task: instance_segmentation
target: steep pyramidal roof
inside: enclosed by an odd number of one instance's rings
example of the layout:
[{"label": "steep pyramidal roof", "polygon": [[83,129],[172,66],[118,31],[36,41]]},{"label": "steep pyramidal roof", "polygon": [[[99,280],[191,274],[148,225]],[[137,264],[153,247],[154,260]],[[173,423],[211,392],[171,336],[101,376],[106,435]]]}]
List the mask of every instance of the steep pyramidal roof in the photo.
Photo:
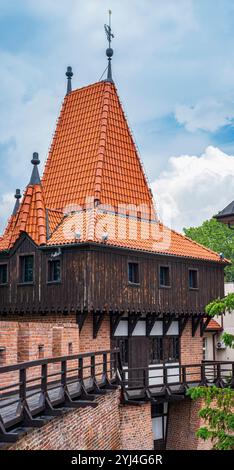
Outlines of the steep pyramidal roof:
[{"label": "steep pyramidal roof", "polygon": [[125,117],[116,90],[115,85],[109,82],[100,82],[93,85],[74,91],[66,96],[64,102],[43,178],[43,184],[46,206],[52,209],[63,209],[69,205],[86,206],[87,197],[93,198],[101,203],[111,205],[115,211],[120,204],[145,205],[150,208],[154,217],[152,206],[153,202],[151,192],[148,185]]},{"label": "steep pyramidal roof", "polygon": [[[37,166],[39,162],[38,154],[34,153],[32,162],[34,166],[30,182],[27,187],[21,205],[17,204],[2,238],[0,238],[0,251],[9,251],[22,233],[26,232],[37,245],[55,246],[78,243],[90,242],[130,249],[217,262],[226,263],[218,254],[163,226],[157,219],[151,192],[113,82],[103,81],[74,91],[69,91],[64,100],[56,131],[41,183]],[[124,209],[127,204],[130,208]]]}]

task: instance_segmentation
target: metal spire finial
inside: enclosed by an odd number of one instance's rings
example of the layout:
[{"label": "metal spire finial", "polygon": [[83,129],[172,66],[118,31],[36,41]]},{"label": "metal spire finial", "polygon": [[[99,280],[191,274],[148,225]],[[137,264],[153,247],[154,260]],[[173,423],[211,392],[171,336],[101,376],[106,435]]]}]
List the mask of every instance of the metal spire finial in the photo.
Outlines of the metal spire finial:
[{"label": "metal spire finial", "polygon": [[72,67],[68,65],[66,74],[67,78],[67,94],[71,93],[72,89],[72,79],[73,75],[74,75],[72,71]]},{"label": "metal spire finial", "polygon": [[14,196],[16,200],[14,208],[12,215],[16,215],[16,214],[18,211],[20,204],[20,202],[19,202],[22,196],[21,195],[20,189],[16,189],[16,191],[15,196]]},{"label": "metal spire finial", "polygon": [[113,50],[111,47],[111,42],[114,37],[114,34],[112,33],[111,24],[111,15],[112,13],[110,9],[109,12],[109,25],[106,25],[105,23],[104,27],[109,45],[109,46],[106,51],[106,54],[108,58],[108,66],[107,81],[112,82],[113,84],[112,71],[111,62],[114,51]]},{"label": "metal spire finial", "polygon": [[33,169],[29,185],[41,184],[41,182],[38,170],[38,166],[40,163],[39,156],[40,155],[36,152],[33,153],[33,157],[31,161],[31,162],[33,165]]}]

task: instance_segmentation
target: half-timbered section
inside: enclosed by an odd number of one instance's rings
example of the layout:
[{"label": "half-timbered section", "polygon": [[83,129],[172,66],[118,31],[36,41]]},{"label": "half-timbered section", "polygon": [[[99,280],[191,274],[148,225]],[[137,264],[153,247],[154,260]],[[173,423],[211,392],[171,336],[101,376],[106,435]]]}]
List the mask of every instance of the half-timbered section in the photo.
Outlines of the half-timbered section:
[{"label": "half-timbered section", "polygon": [[[67,70],[68,87],[42,179],[38,172],[39,156],[33,153],[31,178],[20,203],[20,190],[16,191],[16,204],[0,242],[0,365],[5,367],[25,361],[38,360],[40,365],[45,365],[47,359],[90,353],[118,348],[120,352],[121,376],[125,388],[124,403],[136,402],[136,396],[131,396],[130,389],[137,389],[140,383],[141,395],[137,398],[143,402],[151,399],[148,386],[159,386],[163,390],[152,398],[152,420],[156,447],[165,445],[168,404],[174,398],[170,384],[176,381],[185,385],[188,380],[189,365],[202,366],[202,336],[209,321],[205,314],[205,306],[210,300],[223,295],[223,270],[227,262],[222,257],[164,226],[158,219],[151,192],[112,78],[110,64],[111,52],[108,48],[109,67],[107,79],[80,89],[71,91],[71,68]],[[1,386],[7,387],[12,379],[7,373]]]}]

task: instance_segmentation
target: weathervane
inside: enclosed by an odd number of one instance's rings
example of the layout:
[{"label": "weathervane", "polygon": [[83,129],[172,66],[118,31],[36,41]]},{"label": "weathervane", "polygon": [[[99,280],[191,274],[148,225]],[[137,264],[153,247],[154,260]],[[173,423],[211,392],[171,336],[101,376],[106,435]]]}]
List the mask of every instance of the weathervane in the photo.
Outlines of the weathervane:
[{"label": "weathervane", "polygon": [[108,66],[107,81],[112,82],[113,82],[112,76],[111,59],[114,53],[112,48],[111,47],[111,42],[114,37],[114,34],[112,33],[111,24],[111,15],[112,13],[110,9],[109,11],[109,25],[105,24],[104,27],[109,45],[109,46],[106,51],[106,54],[108,58]]}]

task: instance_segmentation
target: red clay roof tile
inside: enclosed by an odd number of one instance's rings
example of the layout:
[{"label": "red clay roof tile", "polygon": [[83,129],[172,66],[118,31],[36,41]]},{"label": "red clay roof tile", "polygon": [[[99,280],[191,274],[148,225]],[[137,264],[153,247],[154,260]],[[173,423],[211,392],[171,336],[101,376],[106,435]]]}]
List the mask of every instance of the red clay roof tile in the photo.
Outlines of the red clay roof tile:
[{"label": "red clay roof tile", "polygon": [[[225,263],[216,253],[165,227],[157,221],[152,195],[145,175],[114,84],[107,82],[100,82],[71,92],[65,98],[43,176],[42,185],[28,186],[17,214],[11,217],[4,234],[0,241],[0,251],[10,249],[22,232],[27,232],[37,245],[48,244],[49,246],[87,241],[126,248]],[[95,199],[99,202],[99,209],[93,210]],[[64,213],[74,211],[76,213],[64,218]],[[108,232],[108,239],[103,241],[103,232]],[[107,214],[102,213],[100,208],[106,206]],[[77,231],[81,232],[80,238],[74,237]],[[128,205],[127,213],[128,217],[124,205]],[[90,208],[86,213],[83,208]],[[87,205],[87,197],[91,198]],[[141,220],[137,215],[141,212]]]}]

